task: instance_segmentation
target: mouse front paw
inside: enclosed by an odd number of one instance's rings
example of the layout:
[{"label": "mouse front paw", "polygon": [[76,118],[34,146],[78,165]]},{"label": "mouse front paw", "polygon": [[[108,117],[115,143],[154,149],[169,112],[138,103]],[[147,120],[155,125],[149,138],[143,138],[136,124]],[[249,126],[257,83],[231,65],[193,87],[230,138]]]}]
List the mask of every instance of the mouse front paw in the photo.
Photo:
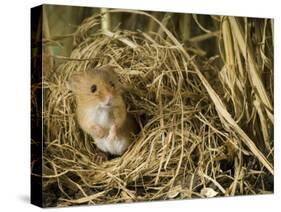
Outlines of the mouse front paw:
[{"label": "mouse front paw", "polygon": [[117,136],[116,127],[114,124],[110,129],[108,137],[107,136],[108,140],[110,140],[111,141],[116,139]]},{"label": "mouse front paw", "polygon": [[106,131],[107,130],[97,125],[96,125],[94,126],[93,127],[94,133],[96,137],[101,138],[105,137],[107,133]]},{"label": "mouse front paw", "polygon": [[116,139],[118,137],[116,135],[110,134],[109,134],[107,138],[108,138],[108,140],[112,141]]}]

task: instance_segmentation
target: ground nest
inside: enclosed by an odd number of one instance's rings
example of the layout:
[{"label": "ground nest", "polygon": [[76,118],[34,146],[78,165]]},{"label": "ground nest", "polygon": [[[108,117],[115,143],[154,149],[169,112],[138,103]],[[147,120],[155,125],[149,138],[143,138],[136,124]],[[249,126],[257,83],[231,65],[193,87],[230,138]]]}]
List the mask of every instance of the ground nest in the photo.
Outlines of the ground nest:
[{"label": "ground nest", "polygon": [[[43,180],[44,200],[46,206],[62,206],[78,204],[92,204],[192,198],[205,197],[271,193],[273,184],[272,163],[273,144],[269,144],[270,154],[260,148],[256,139],[258,135],[247,129],[248,126],[254,127],[260,124],[255,121],[246,123],[237,118],[237,109],[227,94],[230,92],[217,66],[213,64],[214,60],[197,56],[195,51],[189,52],[188,46],[184,48],[167,29],[159,23],[162,33],[158,35],[141,32],[125,31],[105,31],[93,30],[100,22],[100,16],[94,16],[85,20],[78,28],[74,36],[74,48],[69,58],[58,58],[64,62],[53,70],[44,70],[43,88],[44,102],[44,139]],[[122,84],[128,112],[134,116],[142,129],[124,155],[110,160],[103,160],[95,146],[93,139],[79,128],[75,114],[76,103],[73,95],[67,86],[68,79],[74,73],[83,71],[89,68],[109,64],[114,66]]]}]

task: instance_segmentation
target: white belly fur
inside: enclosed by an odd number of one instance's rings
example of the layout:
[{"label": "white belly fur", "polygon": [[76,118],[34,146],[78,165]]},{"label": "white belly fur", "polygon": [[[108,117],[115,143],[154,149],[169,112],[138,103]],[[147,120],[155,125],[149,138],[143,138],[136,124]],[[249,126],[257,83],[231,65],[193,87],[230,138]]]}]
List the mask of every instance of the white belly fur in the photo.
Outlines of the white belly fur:
[{"label": "white belly fur", "polygon": [[109,109],[93,108],[95,109],[90,109],[88,112],[90,118],[91,116],[91,121],[92,121],[105,128],[110,128],[113,123],[113,117],[112,113]]},{"label": "white belly fur", "polygon": [[106,138],[96,139],[95,138],[95,142],[98,148],[105,152],[107,152],[113,155],[120,155],[124,153],[124,152],[127,148],[129,144],[129,143],[126,138],[118,137],[114,140],[109,140],[105,137]]},{"label": "white belly fur", "polygon": [[[100,149],[105,152],[107,152],[113,155],[122,155],[129,145],[129,143],[128,138],[122,136],[117,134],[117,138],[114,140],[108,140],[107,137],[101,138],[94,138],[96,146]],[[97,108],[89,108],[86,113],[89,120],[89,122],[93,122],[103,127],[108,129],[112,126],[113,122],[113,117],[110,110],[109,109]]]}]

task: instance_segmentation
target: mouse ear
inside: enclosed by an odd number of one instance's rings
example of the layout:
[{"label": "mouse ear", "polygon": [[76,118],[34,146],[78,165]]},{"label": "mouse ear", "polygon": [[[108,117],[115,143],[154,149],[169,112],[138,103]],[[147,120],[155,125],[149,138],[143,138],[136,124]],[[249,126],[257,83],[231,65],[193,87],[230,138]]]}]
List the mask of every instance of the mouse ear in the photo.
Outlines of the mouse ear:
[{"label": "mouse ear", "polygon": [[67,85],[68,89],[72,91],[77,91],[79,85],[81,85],[82,75],[82,73],[76,73],[72,75],[71,76],[69,80],[68,79]]}]

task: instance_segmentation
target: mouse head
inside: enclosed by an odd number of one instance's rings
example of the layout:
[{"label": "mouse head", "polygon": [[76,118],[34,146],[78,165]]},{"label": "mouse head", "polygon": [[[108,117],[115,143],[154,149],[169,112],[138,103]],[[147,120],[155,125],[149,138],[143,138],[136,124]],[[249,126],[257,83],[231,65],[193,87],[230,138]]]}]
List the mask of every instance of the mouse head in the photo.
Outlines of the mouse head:
[{"label": "mouse head", "polygon": [[68,84],[70,88],[75,95],[77,100],[80,104],[97,106],[106,108],[110,108],[116,105],[118,100],[121,96],[121,87],[117,75],[112,66],[107,65],[80,73],[73,74],[70,78]]}]

